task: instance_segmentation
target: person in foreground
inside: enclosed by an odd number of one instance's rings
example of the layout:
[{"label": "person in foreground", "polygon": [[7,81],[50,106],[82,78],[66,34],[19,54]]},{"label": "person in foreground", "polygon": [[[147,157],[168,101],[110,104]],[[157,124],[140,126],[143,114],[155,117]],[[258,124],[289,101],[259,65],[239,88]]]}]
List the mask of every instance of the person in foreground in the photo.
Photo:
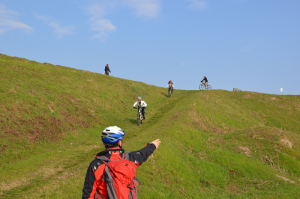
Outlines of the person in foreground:
[{"label": "person in foreground", "polygon": [[[138,181],[135,175],[135,171],[136,167],[141,166],[161,143],[159,139],[155,140],[148,144],[143,148],[138,151],[131,152],[125,154],[122,148],[123,144],[123,137],[125,136],[125,132],[120,128],[116,126],[111,126],[104,129],[101,135],[102,141],[106,148],[106,150],[101,152],[97,154],[95,159],[91,162],[87,170],[86,176],[83,189],[82,199],[95,199],[93,198],[101,199],[130,198],[134,199],[137,198],[137,192],[135,180]],[[121,182],[116,179],[119,172],[125,171],[125,173],[129,171],[131,172],[129,176],[133,177],[132,176],[132,169],[130,168],[134,168],[133,179],[133,183],[127,181],[125,185],[123,184],[116,184]],[[112,169],[114,168],[108,164],[116,163],[120,167],[116,167],[116,173],[113,173]],[[127,179],[128,181],[127,175],[124,179],[124,175],[122,173],[122,180]],[[110,177],[114,180],[106,180]],[[113,191],[111,191],[111,187],[113,187]],[[127,164],[120,164],[124,162]],[[133,189],[135,192],[131,193]],[[113,198],[112,195],[116,195]],[[135,167],[130,167],[132,165]]]},{"label": "person in foreground", "polygon": [[[205,87],[206,90],[207,88],[208,81],[206,76],[204,76],[204,78],[201,82],[204,83]],[[205,82],[203,82],[203,81],[204,81]]]},{"label": "person in foreground", "polygon": [[147,106],[146,102],[142,100],[142,97],[138,97],[138,100],[134,103],[133,108],[135,108],[135,107],[138,103],[138,106],[142,108],[142,112],[144,120],[145,120],[145,111],[146,113],[145,109]]}]

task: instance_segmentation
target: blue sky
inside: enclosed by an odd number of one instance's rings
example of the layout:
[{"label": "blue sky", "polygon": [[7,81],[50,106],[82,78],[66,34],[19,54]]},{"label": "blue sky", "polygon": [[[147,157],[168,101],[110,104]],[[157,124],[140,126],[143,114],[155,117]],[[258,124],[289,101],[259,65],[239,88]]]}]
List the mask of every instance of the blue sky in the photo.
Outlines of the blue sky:
[{"label": "blue sky", "polygon": [[104,73],[104,67],[108,62],[113,76],[133,80],[140,81],[157,86],[166,87],[168,80],[172,79],[176,89],[197,90],[200,82],[205,74],[213,88],[231,90],[236,87],[242,90],[274,94],[279,94],[282,86],[284,94],[300,94],[300,0],[292,0],[172,0],[59,0],[44,1],[36,0],[0,0],[0,53],[29,59],[44,62],[100,73]]}]

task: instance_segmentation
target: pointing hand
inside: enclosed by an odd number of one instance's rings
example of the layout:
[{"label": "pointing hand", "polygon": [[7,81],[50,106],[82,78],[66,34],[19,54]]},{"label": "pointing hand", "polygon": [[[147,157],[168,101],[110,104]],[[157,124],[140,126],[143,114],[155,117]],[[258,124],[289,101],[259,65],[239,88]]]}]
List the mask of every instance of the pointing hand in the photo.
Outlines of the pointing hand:
[{"label": "pointing hand", "polygon": [[151,142],[151,143],[155,145],[156,146],[156,150],[157,149],[161,142],[160,139],[157,139]]}]

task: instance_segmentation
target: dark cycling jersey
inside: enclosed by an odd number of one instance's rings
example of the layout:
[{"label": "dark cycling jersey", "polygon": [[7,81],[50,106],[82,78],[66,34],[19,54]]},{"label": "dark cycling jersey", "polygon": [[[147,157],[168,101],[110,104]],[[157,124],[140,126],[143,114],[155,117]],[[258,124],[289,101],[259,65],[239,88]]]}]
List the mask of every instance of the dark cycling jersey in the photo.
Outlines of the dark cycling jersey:
[{"label": "dark cycling jersey", "polygon": [[205,83],[208,82],[207,78],[205,77],[201,82],[205,81]]}]

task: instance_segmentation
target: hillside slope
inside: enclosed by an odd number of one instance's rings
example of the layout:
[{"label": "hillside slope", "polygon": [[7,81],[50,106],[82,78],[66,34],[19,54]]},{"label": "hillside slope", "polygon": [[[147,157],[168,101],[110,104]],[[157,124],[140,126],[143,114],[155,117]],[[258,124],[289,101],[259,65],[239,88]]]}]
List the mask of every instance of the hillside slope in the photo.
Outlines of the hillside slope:
[{"label": "hillside slope", "polygon": [[[300,96],[279,96],[248,92],[208,91],[187,91],[175,90],[172,98],[168,98],[166,89],[132,81],[45,63],[39,63],[0,54],[0,108],[0,147],[1,151],[0,164],[0,198],[10,198],[20,196],[27,198],[80,198],[87,166],[97,152],[103,150],[100,138],[101,131],[108,125],[117,125],[124,129],[126,133],[124,148],[129,151],[138,150],[148,142],[158,138],[162,140],[160,148],[138,169],[137,174],[142,182],[139,191],[139,198],[268,198],[295,198],[299,195],[300,173]],[[148,104],[146,123],[138,127],[135,120],[136,112],[131,106],[140,94]]]}]

